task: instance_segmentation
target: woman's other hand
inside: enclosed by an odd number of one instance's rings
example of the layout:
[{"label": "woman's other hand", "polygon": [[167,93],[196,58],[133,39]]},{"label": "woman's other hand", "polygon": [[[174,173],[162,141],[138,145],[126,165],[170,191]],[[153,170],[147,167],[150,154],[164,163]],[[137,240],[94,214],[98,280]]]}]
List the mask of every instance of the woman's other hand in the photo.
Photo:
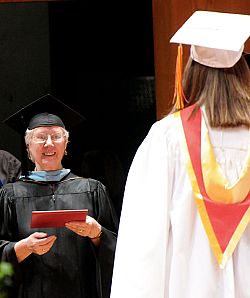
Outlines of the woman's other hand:
[{"label": "woman's other hand", "polygon": [[100,236],[102,232],[102,228],[100,224],[93,218],[89,216],[87,216],[86,219],[86,221],[72,221],[65,224],[65,227],[76,233],[80,236],[88,237],[94,240],[100,238]]}]

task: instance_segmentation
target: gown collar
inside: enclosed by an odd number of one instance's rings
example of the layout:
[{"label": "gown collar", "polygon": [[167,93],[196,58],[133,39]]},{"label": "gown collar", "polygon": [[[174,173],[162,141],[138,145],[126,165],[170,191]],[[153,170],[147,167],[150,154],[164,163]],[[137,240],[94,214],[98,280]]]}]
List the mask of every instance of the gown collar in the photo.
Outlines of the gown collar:
[{"label": "gown collar", "polygon": [[[33,179],[31,180],[42,182],[53,181],[57,182],[64,178],[64,177],[70,173],[70,169],[61,169],[63,170],[49,171],[30,171],[26,177],[25,175],[25,178]],[[24,178],[22,175],[20,178]]]}]

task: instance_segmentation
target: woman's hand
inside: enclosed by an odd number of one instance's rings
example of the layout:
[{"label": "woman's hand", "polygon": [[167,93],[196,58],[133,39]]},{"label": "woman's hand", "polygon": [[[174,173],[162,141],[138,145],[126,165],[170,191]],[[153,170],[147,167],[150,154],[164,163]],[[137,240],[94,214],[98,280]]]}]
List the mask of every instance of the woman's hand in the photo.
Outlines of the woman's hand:
[{"label": "woman's hand", "polygon": [[96,239],[100,237],[101,233],[101,225],[93,218],[89,216],[87,216],[86,219],[86,221],[72,221],[65,224],[65,227],[78,234],[79,235],[84,237],[88,237],[92,239]]},{"label": "woman's hand", "polygon": [[15,250],[18,261],[19,262],[23,261],[26,258],[32,253],[34,253],[38,255],[42,255],[46,253],[50,250],[54,243],[56,239],[56,236],[48,236],[47,233],[41,232],[35,232],[28,237],[16,243],[14,248]]},{"label": "woman's hand", "polygon": [[47,253],[50,250],[54,243],[56,239],[56,236],[49,236],[45,233],[41,232],[36,232],[32,234],[27,238],[26,239],[26,244],[28,249],[33,253],[40,255]]}]

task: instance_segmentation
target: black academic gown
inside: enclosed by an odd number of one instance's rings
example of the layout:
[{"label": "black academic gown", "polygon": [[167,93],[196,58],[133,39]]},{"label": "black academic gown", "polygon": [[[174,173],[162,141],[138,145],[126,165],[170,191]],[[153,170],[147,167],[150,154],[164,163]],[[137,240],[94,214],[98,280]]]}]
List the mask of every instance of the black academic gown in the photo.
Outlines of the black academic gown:
[{"label": "black academic gown", "polygon": [[16,181],[21,174],[21,162],[14,156],[10,153],[4,150],[0,150],[0,188],[5,184],[7,183]]},{"label": "black academic gown", "polygon": [[[0,191],[0,252],[1,260],[12,263],[15,273],[15,297],[30,298],[108,298],[110,292],[113,263],[116,242],[117,220],[104,186],[99,181],[77,177],[71,173],[59,182],[48,183],[25,180],[5,185]],[[88,237],[82,237],[65,228],[30,229],[31,210],[83,209],[88,208],[88,214],[97,220],[102,226],[101,244],[97,249]],[[46,232],[50,235],[56,235],[57,239],[49,252],[40,256],[33,253],[22,262],[18,264],[14,250],[15,242],[25,238],[35,231],[41,231]]]}]

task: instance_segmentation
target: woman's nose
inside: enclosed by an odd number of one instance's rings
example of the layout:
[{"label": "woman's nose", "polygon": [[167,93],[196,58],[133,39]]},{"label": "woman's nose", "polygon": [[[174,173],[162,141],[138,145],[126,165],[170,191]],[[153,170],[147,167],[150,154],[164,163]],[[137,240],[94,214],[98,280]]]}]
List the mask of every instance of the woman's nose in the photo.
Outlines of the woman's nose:
[{"label": "woman's nose", "polygon": [[54,146],[54,144],[53,143],[50,135],[49,134],[45,143],[45,146],[51,145]]}]

